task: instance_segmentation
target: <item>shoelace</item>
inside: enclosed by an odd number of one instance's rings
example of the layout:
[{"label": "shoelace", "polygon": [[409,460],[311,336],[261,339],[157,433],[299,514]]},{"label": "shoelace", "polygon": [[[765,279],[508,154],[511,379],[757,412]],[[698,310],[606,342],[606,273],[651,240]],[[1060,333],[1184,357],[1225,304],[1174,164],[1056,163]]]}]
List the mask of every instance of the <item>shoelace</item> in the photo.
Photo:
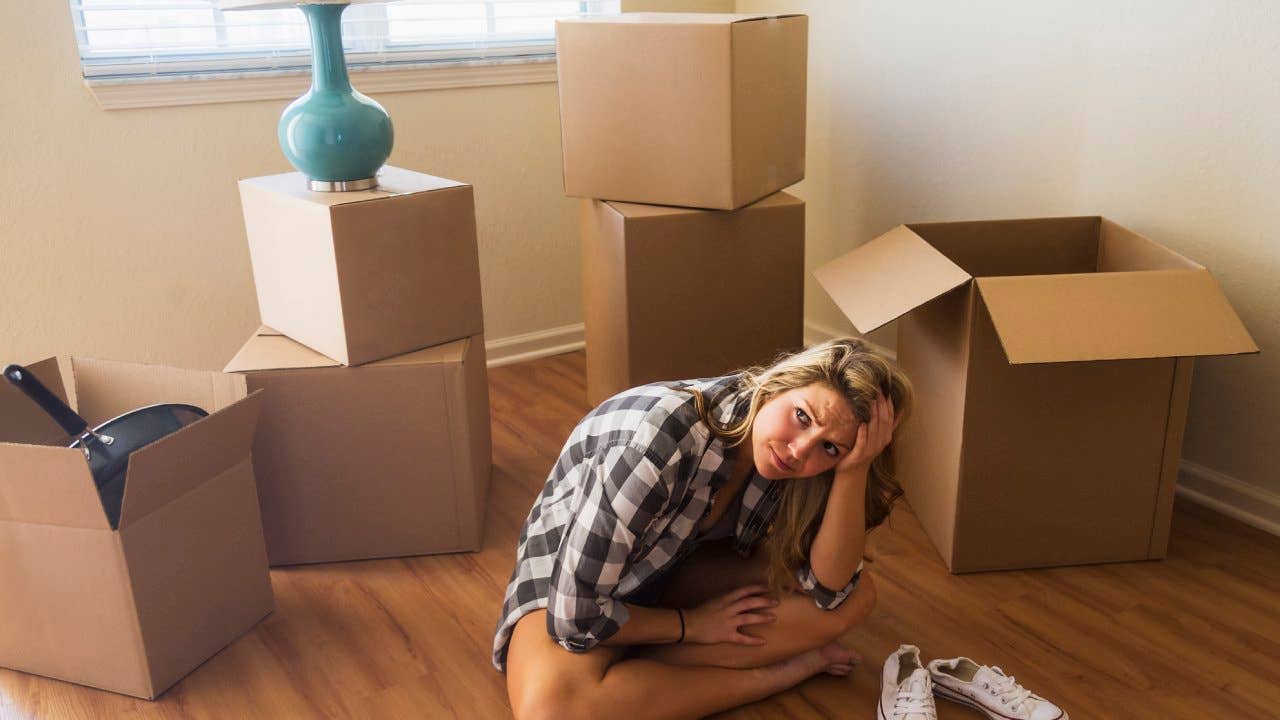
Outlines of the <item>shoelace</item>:
[{"label": "shoelace", "polygon": [[1018,684],[1013,676],[1008,676],[998,667],[991,668],[1000,678],[990,685],[990,690],[1000,699],[1002,703],[1010,706],[1016,712],[1024,702],[1030,697],[1032,693]]},{"label": "shoelace", "polygon": [[921,683],[914,683],[909,686],[899,690],[895,697],[895,706],[893,710],[893,719],[905,718],[912,714],[923,714],[927,717],[932,717],[937,714],[932,692]]}]

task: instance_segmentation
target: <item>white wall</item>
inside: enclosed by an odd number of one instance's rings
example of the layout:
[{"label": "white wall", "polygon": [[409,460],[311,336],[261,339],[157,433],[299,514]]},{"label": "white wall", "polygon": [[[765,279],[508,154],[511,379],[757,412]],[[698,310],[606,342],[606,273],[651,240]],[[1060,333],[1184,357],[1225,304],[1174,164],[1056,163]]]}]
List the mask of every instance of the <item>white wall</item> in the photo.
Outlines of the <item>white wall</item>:
[{"label": "white wall", "polygon": [[[1189,461],[1244,482],[1244,492],[1269,503],[1280,493],[1280,452],[1269,436],[1280,424],[1280,281],[1280,243],[1272,235],[1280,210],[1274,198],[1280,175],[1280,42],[1280,6],[1262,2],[970,2],[737,0],[738,11],[797,10],[811,14],[808,179],[795,190],[809,201],[808,262],[811,268],[902,221],[1103,213],[1210,266],[1264,351],[1262,356],[1203,360],[1197,366],[1185,451]],[[257,310],[234,179],[288,170],[273,133],[285,100],[122,111],[101,111],[82,84],[67,2],[0,3],[0,129],[0,355],[21,361],[64,352],[219,368],[257,323]],[[581,322],[576,206],[562,195],[556,86],[544,84],[380,95],[397,124],[397,145],[390,162],[475,184],[486,323],[490,340]],[[806,319],[820,327],[851,329],[812,281],[806,293]],[[626,0],[624,9],[729,11],[733,0]],[[892,327],[875,338],[892,346]]]},{"label": "white wall", "polygon": [[[30,361],[59,352],[220,369],[258,324],[258,313],[235,180],[292,170],[278,148],[275,125],[287,100],[105,111],[83,85],[68,0],[0,3],[0,189],[0,361]],[[376,94],[395,122],[397,140],[389,163],[471,183],[475,193],[487,341],[581,323],[581,293],[576,201],[564,197],[556,85],[543,84]],[[733,0],[625,0],[624,10],[729,11]]]},{"label": "white wall", "polygon": [[[1280,423],[1280,206],[1280,5],[1264,2],[1017,2],[737,0],[738,11],[800,11],[811,15],[808,177],[795,191],[809,202],[808,264],[813,268],[901,222],[1101,213],[1209,266],[1263,351],[1262,355],[1198,360],[1183,456],[1197,465],[1243,482],[1246,493],[1273,511],[1280,510],[1280,446],[1272,438]],[[847,332],[853,329],[810,278],[805,313],[810,322]],[[873,334],[877,341],[893,345],[893,328]]]},{"label": "white wall", "polygon": [[[67,1],[0,4],[0,64],[4,65],[0,149],[0,230],[6,262],[0,264],[1,336],[6,357],[32,359],[59,351],[171,363],[191,367],[220,368],[257,325],[257,309],[236,185],[236,179],[292,170],[278,148],[274,127],[287,100],[107,111],[100,109],[82,83]],[[556,85],[544,84],[377,95],[392,116],[398,137],[389,163],[472,183],[475,187],[487,335],[497,337],[577,322],[580,311],[575,207],[562,193]]]}]

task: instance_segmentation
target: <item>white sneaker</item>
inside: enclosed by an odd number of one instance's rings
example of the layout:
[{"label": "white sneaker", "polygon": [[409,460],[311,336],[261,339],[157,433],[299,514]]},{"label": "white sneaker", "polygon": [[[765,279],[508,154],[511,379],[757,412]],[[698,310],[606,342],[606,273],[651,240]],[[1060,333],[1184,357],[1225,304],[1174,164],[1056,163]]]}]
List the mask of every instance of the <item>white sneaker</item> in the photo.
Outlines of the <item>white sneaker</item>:
[{"label": "white sneaker", "polygon": [[880,701],[877,710],[877,720],[937,720],[933,684],[928,670],[921,665],[918,646],[903,644],[885,661],[882,672]]},{"label": "white sneaker", "polygon": [[1067,713],[1052,703],[1022,687],[1012,676],[1007,676],[999,667],[979,665],[965,656],[946,660],[934,660],[928,663],[928,670],[933,682],[933,691],[938,697],[968,706],[984,713],[991,720],[1069,720]]}]

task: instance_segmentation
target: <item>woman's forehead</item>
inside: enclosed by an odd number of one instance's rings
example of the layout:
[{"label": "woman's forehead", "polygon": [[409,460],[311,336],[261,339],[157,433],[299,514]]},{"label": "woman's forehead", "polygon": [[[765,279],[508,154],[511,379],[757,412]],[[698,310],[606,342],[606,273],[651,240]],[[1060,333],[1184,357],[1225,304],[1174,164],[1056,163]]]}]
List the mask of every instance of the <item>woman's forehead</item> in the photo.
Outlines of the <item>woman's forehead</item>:
[{"label": "woman's forehead", "polygon": [[845,426],[852,427],[854,417],[852,409],[847,401],[842,395],[826,385],[818,384],[812,384],[790,390],[786,394],[803,401],[812,409],[811,413],[820,424],[838,427]]}]

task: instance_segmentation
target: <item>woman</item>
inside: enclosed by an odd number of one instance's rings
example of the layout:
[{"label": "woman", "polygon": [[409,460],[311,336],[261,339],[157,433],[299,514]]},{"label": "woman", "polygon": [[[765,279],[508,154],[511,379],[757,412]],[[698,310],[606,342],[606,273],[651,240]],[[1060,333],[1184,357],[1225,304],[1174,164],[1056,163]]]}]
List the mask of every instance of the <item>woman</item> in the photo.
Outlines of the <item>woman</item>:
[{"label": "woman", "polygon": [[[848,674],[856,657],[834,641],[867,616],[874,603],[874,586],[861,572],[865,533],[885,520],[901,491],[893,478],[890,439],[899,421],[910,413],[913,392],[905,374],[860,339],[838,339],[786,356],[771,365],[717,378],[646,385],[615,395],[586,416],[572,432],[526,522],[494,643],[494,665],[507,673],[511,705],[517,718],[636,717],[697,717],[767,697],[820,672]],[[723,537],[746,559],[763,539],[768,553],[755,554],[754,562],[718,560],[711,569],[700,551],[700,571],[672,580],[677,566],[701,543]]]}]

